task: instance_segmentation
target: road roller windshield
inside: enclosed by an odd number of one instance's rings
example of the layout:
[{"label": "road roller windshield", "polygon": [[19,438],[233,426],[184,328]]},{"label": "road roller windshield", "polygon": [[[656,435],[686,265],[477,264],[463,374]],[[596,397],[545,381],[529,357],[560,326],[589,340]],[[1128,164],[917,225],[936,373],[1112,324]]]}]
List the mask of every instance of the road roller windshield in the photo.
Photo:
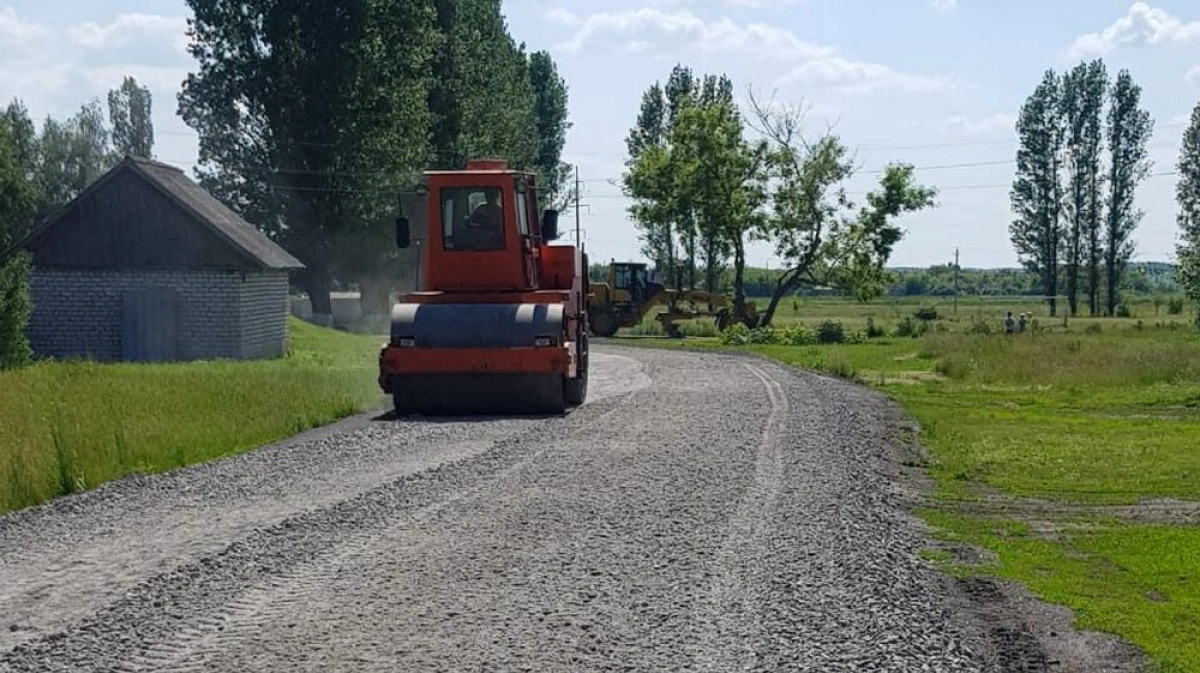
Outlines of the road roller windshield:
[{"label": "road roller windshield", "polygon": [[440,190],[441,209],[443,233],[443,246],[445,250],[488,251],[502,250],[505,246],[504,206],[502,190],[496,187],[445,187]]}]

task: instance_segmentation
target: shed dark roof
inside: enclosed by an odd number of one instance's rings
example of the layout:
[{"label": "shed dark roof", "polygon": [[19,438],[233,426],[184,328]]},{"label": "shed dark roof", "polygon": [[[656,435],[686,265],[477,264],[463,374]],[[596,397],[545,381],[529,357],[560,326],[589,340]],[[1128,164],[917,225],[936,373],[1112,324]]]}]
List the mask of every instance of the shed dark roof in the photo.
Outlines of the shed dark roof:
[{"label": "shed dark roof", "polygon": [[124,160],[91,185],[73,201],[41,224],[27,238],[0,254],[0,260],[5,258],[19,249],[28,248],[55,226],[70,210],[74,202],[93,192],[122,171],[131,171],[159,190],[172,202],[222,238],[232,247],[265,269],[287,270],[305,268],[301,262],[189,178],[180,168],[145,158],[126,156]]}]

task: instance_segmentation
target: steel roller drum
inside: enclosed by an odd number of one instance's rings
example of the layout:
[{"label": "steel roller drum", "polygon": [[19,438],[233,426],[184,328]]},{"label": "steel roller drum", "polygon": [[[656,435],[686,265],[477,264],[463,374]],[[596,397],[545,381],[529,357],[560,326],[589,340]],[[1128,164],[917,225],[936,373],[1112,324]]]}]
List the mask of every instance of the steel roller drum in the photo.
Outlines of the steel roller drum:
[{"label": "steel roller drum", "polygon": [[[562,304],[513,303],[509,304],[399,304],[393,309],[391,334],[392,344],[399,344],[401,339],[414,339],[414,348],[504,348],[533,346],[538,337],[562,338],[564,311]],[[394,378],[392,384],[397,412],[430,415],[525,415],[562,414],[566,409],[562,375],[558,374],[470,374],[448,373],[411,375]]]},{"label": "steel roller drum", "polygon": [[564,308],[562,304],[519,303],[505,304],[427,304],[403,303],[393,307],[391,325],[392,344],[398,344],[400,338],[413,338],[417,348],[501,348],[534,346],[536,337],[550,337],[561,339],[563,331]]}]

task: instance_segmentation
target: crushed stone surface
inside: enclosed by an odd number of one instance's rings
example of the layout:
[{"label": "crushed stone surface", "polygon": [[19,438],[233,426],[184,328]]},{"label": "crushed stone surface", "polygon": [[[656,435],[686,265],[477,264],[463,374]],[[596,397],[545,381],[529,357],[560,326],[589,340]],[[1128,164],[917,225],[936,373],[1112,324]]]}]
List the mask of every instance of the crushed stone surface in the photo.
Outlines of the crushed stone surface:
[{"label": "crushed stone surface", "polygon": [[720,355],[596,346],[589,403],[559,419],[396,419],[370,414],[247,454],[163,475],[132,478],[0,519],[0,671],[817,671],[984,671],[959,630],[937,575],[919,556],[920,534],[896,501],[886,466],[891,441],[868,391],[764,361]]}]

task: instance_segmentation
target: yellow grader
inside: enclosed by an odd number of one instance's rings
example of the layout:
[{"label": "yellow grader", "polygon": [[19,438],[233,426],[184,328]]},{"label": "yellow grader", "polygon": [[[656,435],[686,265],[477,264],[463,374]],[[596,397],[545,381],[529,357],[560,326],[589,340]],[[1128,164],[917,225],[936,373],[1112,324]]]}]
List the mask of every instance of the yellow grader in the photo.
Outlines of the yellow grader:
[{"label": "yellow grader", "polygon": [[651,311],[659,307],[666,307],[654,316],[668,336],[679,339],[683,336],[678,322],[712,317],[721,331],[733,320],[739,320],[751,327],[757,326],[759,318],[753,302],[745,302],[743,315],[737,316],[724,295],[699,291],[668,289],[663,283],[650,279],[646,263],[611,261],[605,281],[590,283],[591,296],[588,312],[591,331],[595,336],[611,337],[621,328],[633,327],[641,323]]}]

